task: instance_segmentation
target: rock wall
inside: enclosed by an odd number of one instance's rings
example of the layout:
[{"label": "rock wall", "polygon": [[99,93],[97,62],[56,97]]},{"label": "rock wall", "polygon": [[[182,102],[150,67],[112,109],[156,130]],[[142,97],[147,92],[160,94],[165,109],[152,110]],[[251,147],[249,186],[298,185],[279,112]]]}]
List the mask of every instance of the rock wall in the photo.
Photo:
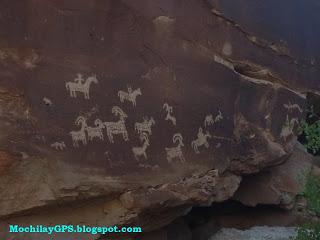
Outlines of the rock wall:
[{"label": "rock wall", "polygon": [[[228,2],[196,0],[184,1],[170,0],[109,0],[101,1],[25,0],[17,1],[1,0],[0,17],[0,147],[0,215],[3,229],[9,223],[85,223],[89,225],[139,224],[147,231],[164,226],[196,205],[208,205],[231,198],[239,185],[243,174],[257,173],[265,168],[282,163],[292,154],[295,141],[294,133],[299,121],[305,114],[306,92],[318,93],[319,59],[315,58],[320,49],[315,43],[305,56],[293,36],[281,35],[281,25],[270,20],[261,26],[258,12],[266,10],[255,1],[240,14],[236,14],[243,1]],[[288,16],[296,16],[296,11],[288,9]],[[310,14],[309,18],[316,21],[320,17]],[[274,0],[264,6],[271,9]],[[310,0],[309,8],[316,4]],[[273,31],[275,25],[280,27]]]}]

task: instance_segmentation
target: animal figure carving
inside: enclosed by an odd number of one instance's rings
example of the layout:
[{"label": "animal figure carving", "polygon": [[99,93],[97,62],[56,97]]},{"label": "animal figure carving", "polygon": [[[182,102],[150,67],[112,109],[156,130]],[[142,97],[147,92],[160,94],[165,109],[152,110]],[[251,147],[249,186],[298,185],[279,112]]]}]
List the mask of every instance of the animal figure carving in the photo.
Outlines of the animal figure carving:
[{"label": "animal figure carving", "polygon": [[201,128],[199,128],[198,135],[197,134],[197,139],[193,141],[192,141],[191,145],[193,149],[195,152],[195,153],[199,154],[200,153],[198,149],[199,147],[204,145],[207,148],[209,148],[209,144],[207,139],[210,138],[211,138],[211,136],[209,132],[206,132],[206,134],[203,133],[203,129]]},{"label": "animal figure carving", "polygon": [[48,106],[52,106],[52,102],[49,98],[45,97],[43,99],[44,104]]},{"label": "animal figure carving", "polygon": [[67,82],[66,84],[66,88],[70,93],[70,97],[76,98],[77,96],[77,92],[83,93],[85,99],[90,99],[90,93],[89,95],[90,85],[93,83],[98,84],[98,80],[97,80],[96,76],[92,76],[87,78],[87,79],[83,84],[83,79],[81,74],[78,74],[78,78],[75,79],[74,82]]},{"label": "animal figure carving", "polygon": [[214,119],[212,114],[206,116],[204,123],[205,128],[207,128],[209,126],[221,121],[222,119],[223,121],[223,117],[221,112],[220,109],[218,115],[214,116],[216,117]]},{"label": "animal figure carving", "polygon": [[289,102],[288,104],[284,104],[283,106],[288,110],[291,112],[294,110],[298,110],[301,114],[303,111],[298,104],[293,104]]},{"label": "animal figure carving", "polygon": [[167,103],[166,102],[163,106],[163,107],[167,113],[165,120],[167,121],[171,121],[174,126],[176,125],[176,118],[171,114],[173,114],[173,110],[172,106],[171,106]]},{"label": "animal figure carving", "polygon": [[142,123],[135,123],[135,130],[139,133],[137,134],[142,134],[140,133],[145,132],[149,134],[150,135],[152,135],[152,130],[151,128],[154,124],[155,126],[155,121],[152,116],[150,119],[149,119],[145,117]]},{"label": "animal figure carving", "polygon": [[150,145],[149,141],[148,136],[145,132],[141,133],[140,138],[141,142],[143,142],[143,143],[142,147],[134,147],[133,146],[132,151],[137,161],[138,159],[139,161],[139,157],[145,157],[143,158],[147,159],[147,156],[146,151],[149,145]]},{"label": "animal figure carving", "polygon": [[128,87],[128,92],[122,91],[120,90],[118,93],[118,97],[119,95],[120,100],[122,103],[126,100],[130,102],[132,102],[132,103],[135,108],[136,104],[136,100],[137,96],[141,96],[142,95],[141,90],[140,88],[139,88],[135,90],[133,92],[131,87]]},{"label": "animal figure carving", "polygon": [[209,115],[207,115],[204,122],[204,126],[207,127],[214,124],[215,123],[213,117],[213,115],[211,114]]},{"label": "animal figure carving", "polygon": [[175,133],[173,137],[173,143],[177,143],[179,144],[175,147],[169,148],[165,148],[168,163],[172,163],[173,160],[177,158],[178,160],[179,158],[180,162],[185,162],[185,159],[183,155],[182,148],[184,146],[183,142],[183,138],[181,134],[179,133]]},{"label": "animal figure carving", "polygon": [[285,124],[283,125],[280,135],[280,137],[285,139],[291,135],[293,134],[293,130],[295,126],[295,124],[299,124],[299,120],[297,118],[293,118],[289,120],[289,116],[287,114]]},{"label": "animal figure carving", "polygon": [[125,118],[127,118],[127,116],[122,110],[122,109],[117,106],[115,106],[112,108],[112,112],[115,116],[119,116],[120,120],[117,122],[104,122],[105,127],[106,127],[108,138],[111,143],[114,143],[113,135],[117,135],[121,134],[124,140],[127,141],[129,140],[127,130],[125,124]]},{"label": "animal figure carving", "polygon": [[85,117],[79,116],[76,120],[75,124],[79,126],[80,125],[81,125],[81,129],[78,131],[71,131],[70,134],[72,138],[73,142],[73,146],[77,148],[79,147],[79,143],[80,141],[83,145],[87,145],[87,142],[86,135],[85,131],[88,126],[87,125]]},{"label": "animal figure carving", "polygon": [[50,145],[50,146],[58,151],[63,151],[66,147],[65,143],[63,142],[56,142]]},{"label": "animal figure carving", "polygon": [[88,140],[91,141],[95,138],[97,138],[101,140],[104,140],[103,129],[105,127],[103,123],[100,119],[96,119],[95,122],[94,121],[96,127],[86,127],[86,129],[88,136]]}]

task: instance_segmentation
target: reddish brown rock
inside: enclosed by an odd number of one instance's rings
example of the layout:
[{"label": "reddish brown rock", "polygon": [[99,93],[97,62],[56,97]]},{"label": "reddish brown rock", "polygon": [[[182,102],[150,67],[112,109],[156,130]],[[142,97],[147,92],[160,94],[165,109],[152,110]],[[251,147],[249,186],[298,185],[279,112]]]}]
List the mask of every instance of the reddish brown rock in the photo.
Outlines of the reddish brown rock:
[{"label": "reddish brown rock", "polygon": [[[0,11],[0,132],[0,143],[2,150],[15,158],[2,160],[0,178],[0,218],[23,223],[54,221],[93,224],[137,224],[141,222],[149,229],[162,226],[188,210],[191,206],[225,200],[232,196],[238,185],[242,175],[256,173],[265,168],[284,162],[293,150],[294,132],[300,119],[304,117],[305,91],[319,92],[316,78],[319,74],[317,66],[296,64],[295,55],[287,57],[291,45],[284,47],[262,40],[263,36],[250,34],[226,16],[211,2],[196,0],[186,2],[167,0],[156,1],[138,0],[75,1],[31,0],[14,1],[2,0]],[[152,214],[154,209],[163,214],[157,222]],[[79,206],[72,213],[69,206]],[[219,175],[211,175],[216,169]]]},{"label": "reddish brown rock", "polygon": [[296,195],[302,192],[306,182],[306,177],[311,169],[313,157],[304,151],[301,146],[297,146],[291,156],[285,163],[275,167],[270,168],[254,176],[245,177],[233,198],[248,206],[257,206],[258,204],[277,205],[287,208],[292,208],[293,206]]}]

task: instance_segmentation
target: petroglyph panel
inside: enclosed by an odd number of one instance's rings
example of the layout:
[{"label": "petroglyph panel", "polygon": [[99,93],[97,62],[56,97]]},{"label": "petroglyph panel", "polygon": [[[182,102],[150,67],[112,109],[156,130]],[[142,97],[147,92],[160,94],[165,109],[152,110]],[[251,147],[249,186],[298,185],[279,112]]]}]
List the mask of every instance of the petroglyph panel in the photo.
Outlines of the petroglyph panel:
[{"label": "petroglyph panel", "polygon": [[[129,225],[139,220],[145,230],[171,221],[178,216],[167,215],[156,224],[147,212],[167,213],[174,208],[184,213],[188,204],[200,205],[230,199],[240,184],[242,174],[255,174],[288,158],[292,151],[295,128],[305,113],[306,92],[319,93],[320,59],[319,34],[309,26],[295,25],[300,31],[292,31],[285,23],[302,20],[297,16],[302,5],[296,1],[266,1],[262,4],[253,3],[243,7],[240,0],[208,1],[147,0],[59,1],[51,0],[39,1],[7,1],[0,9],[1,22],[0,61],[0,143],[4,151],[14,154],[12,167],[0,168],[0,174],[3,190],[0,197],[0,215],[4,220],[9,216],[19,216],[26,212],[39,214],[37,209],[50,209],[61,221],[72,222],[82,215],[87,225],[95,225],[97,221],[118,225]],[[320,16],[309,1],[303,2],[308,22],[319,22]],[[71,213],[55,207],[73,205],[79,202],[79,209]],[[155,123],[150,128],[144,117],[151,123],[151,116]],[[125,201],[119,202],[123,195],[129,195]],[[276,18],[266,17],[271,11]],[[144,123],[139,127],[135,128],[135,123]],[[219,169],[219,177],[212,169]],[[266,19],[262,29],[261,19]]]},{"label": "petroglyph panel", "polygon": [[[24,40],[25,46],[0,47],[0,62],[6,70],[3,74],[3,85],[9,89],[16,85],[18,90],[10,95],[0,94],[10,99],[21,95],[25,105],[19,113],[11,114],[21,105],[8,103],[4,109],[20,125],[10,131],[10,136],[19,131],[22,136],[14,136],[13,141],[29,136],[33,141],[29,147],[39,149],[49,148],[50,152],[56,151],[61,160],[71,165],[101,169],[107,174],[119,175],[149,169],[138,165],[144,161],[151,166],[159,166],[167,171],[168,163],[174,168],[176,161],[187,168],[198,162],[204,169],[214,167],[212,163],[222,165],[230,156],[230,150],[242,153],[241,138],[259,143],[265,143],[259,131],[266,131],[283,145],[290,140],[304,109],[305,101],[295,86],[291,89],[289,81],[298,86],[302,80],[295,78],[304,74],[292,74],[285,79],[276,79],[284,75],[274,71],[287,63],[278,57],[273,67],[274,58],[262,52],[260,48],[250,51],[255,46],[230,26],[221,22],[210,9],[206,12],[195,0],[180,8],[173,7],[174,2],[165,0],[158,6],[149,3],[117,2],[112,9],[106,1],[97,8],[109,10],[99,12],[90,2],[67,3],[75,9],[81,4],[81,10],[77,16],[73,11],[67,13],[63,10],[65,2],[48,4],[40,2],[34,3],[44,14],[40,19],[38,15],[27,15],[33,28],[16,31],[15,35]],[[262,148],[249,145],[258,152],[268,152],[267,158],[273,159],[273,154]],[[203,14],[199,21],[193,21],[191,16]],[[58,22],[54,8],[62,11]],[[7,40],[15,46],[17,37]],[[75,19],[76,26],[71,25],[69,17]],[[224,36],[219,33],[230,31],[232,35]],[[219,31],[211,26],[222,26]],[[55,28],[47,27],[55,22]],[[1,126],[13,126],[11,122]],[[28,48],[37,45],[37,50]],[[64,33],[63,29],[74,29]],[[242,114],[243,118],[237,118],[238,114]],[[19,152],[27,152],[24,148]],[[88,16],[98,16],[92,19]],[[240,52],[236,49],[246,49]]]}]

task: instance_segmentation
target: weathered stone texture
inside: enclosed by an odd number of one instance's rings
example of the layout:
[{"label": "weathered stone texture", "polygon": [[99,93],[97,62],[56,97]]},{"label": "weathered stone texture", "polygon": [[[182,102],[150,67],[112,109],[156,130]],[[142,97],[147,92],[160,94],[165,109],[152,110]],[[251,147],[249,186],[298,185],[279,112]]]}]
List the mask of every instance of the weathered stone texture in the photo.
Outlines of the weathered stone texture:
[{"label": "weathered stone texture", "polygon": [[[9,221],[26,223],[47,222],[65,223],[108,224],[141,224],[148,230],[163,226],[195,205],[206,205],[231,198],[241,182],[241,175],[257,173],[265,168],[285,162],[293,151],[295,129],[299,120],[304,117],[306,91],[318,93],[319,60],[309,52],[304,56],[290,37],[284,42],[278,31],[271,33],[274,22],[265,22],[267,34],[261,34],[260,23],[255,17],[233,16],[234,10],[218,1],[146,0],[71,0],[24,0],[18,1],[0,0],[0,217]],[[152,217],[153,210],[158,213],[159,219]],[[68,206],[77,206],[72,212]],[[237,7],[242,1],[235,1]]]}]

